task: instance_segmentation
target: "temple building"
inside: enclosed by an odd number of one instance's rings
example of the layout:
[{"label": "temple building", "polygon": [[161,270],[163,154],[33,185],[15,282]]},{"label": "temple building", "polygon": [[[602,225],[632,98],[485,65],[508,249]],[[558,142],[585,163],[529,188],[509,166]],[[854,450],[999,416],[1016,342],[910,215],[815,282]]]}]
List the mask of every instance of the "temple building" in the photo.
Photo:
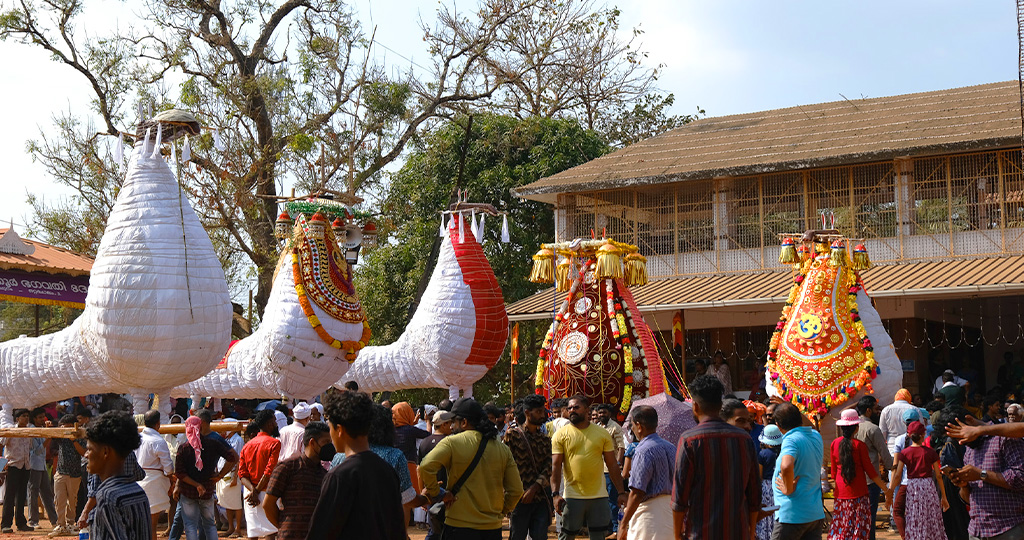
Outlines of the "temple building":
[{"label": "temple building", "polygon": [[[1017,81],[881,98],[847,100],[698,120],[515,190],[515,195],[555,206],[557,240],[606,235],[637,246],[646,259],[650,283],[632,289],[637,305],[656,336],[663,356],[684,367],[688,381],[698,360],[709,362],[715,351],[723,351],[737,391],[749,391],[757,386],[771,334],[790,289],[791,268],[778,262],[780,234],[822,228],[822,221],[851,238],[862,240],[875,267],[862,272],[864,283],[893,340],[904,371],[904,385],[928,399],[935,378],[949,367],[979,388],[1021,385],[1021,380],[999,381],[996,376],[1008,352],[1017,366],[1008,372],[1024,374],[1024,189],[1021,99]],[[550,320],[563,295],[552,288],[508,306],[510,320]]]}]

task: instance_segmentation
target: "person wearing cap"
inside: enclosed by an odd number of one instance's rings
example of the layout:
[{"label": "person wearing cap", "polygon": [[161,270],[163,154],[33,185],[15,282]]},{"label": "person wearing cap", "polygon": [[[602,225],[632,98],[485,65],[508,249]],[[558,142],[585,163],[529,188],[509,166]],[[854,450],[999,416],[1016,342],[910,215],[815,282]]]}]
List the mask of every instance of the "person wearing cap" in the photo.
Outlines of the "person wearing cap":
[{"label": "person wearing cap", "polygon": [[526,540],[528,535],[532,538],[545,538],[552,514],[549,493],[551,466],[551,439],[541,432],[541,428],[546,418],[545,400],[541,395],[531,394],[518,401],[515,405],[515,425],[507,429],[502,439],[509,448],[517,465],[525,492],[510,516],[510,529],[509,540]]},{"label": "person wearing cap", "polygon": [[918,410],[911,402],[912,397],[908,389],[902,388],[896,393],[894,403],[884,407],[881,413],[879,423],[879,427],[886,440],[890,454],[896,454],[896,439],[905,433],[906,429],[906,425],[903,421],[903,415],[906,410]]},{"label": "person wearing cap", "polygon": [[897,527],[904,540],[933,540],[946,538],[941,514],[949,508],[944,485],[942,481],[938,454],[933,450],[923,445],[926,432],[925,426],[922,422],[915,420],[908,425],[906,433],[912,445],[897,453],[895,469],[886,498],[892,501],[892,493],[898,484],[903,472],[907,472],[905,516],[896,516]]},{"label": "person wearing cap", "polygon": [[865,478],[865,473],[879,489],[885,490],[885,485],[881,479],[878,470],[871,463],[866,445],[855,437],[861,422],[858,412],[854,407],[842,411],[840,420],[835,423],[843,435],[832,442],[830,450],[831,476],[835,483],[834,496],[835,501],[832,521],[828,539],[833,540],[866,540],[870,537],[871,525],[871,511],[870,498]]},{"label": "person wearing cap", "polygon": [[324,414],[324,406],[320,403],[314,403],[310,405],[311,414],[310,415],[310,421],[325,421]]},{"label": "person wearing cap", "polygon": [[[772,480],[783,437],[782,433],[776,425],[768,423],[758,437],[760,448],[757,458],[761,481],[761,503],[762,509],[775,506]],[[759,520],[756,527],[756,540],[770,540],[774,524],[774,519],[772,515],[768,515]]]},{"label": "person wearing cap", "polygon": [[656,540],[674,535],[671,502],[676,449],[674,445],[657,435],[658,413],[653,407],[642,405],[634,407],[631,413],[631,431],[639,442],[634,451],[629,482],[629,494],[618,529],[618,540]]},{"label": "person wearing cap", "polygon": [[280,439],[281,445],[279,461],[283,461],[292,457],[303,454],[303,438],[305,427],[310,423],[311,410],[310,406],[304,401],[296,404],[292,410],[294,422],[281,428],[280,429]]},{"label": "person wearing cap", "polygon": [[[891,471],[893,466],[893,459],[885,439],[875,421],[879,414],[881,409],[876,398],[870,395],[864,395],[857,401],[856,408],[861,421],[855,434],[855,438],[866,446],[873,469],[877,471]],[[881,494],[885,491],[874,484],[869,484],[868,489],[871,507],[871,532],[869,536],[869,540],[875,540],[877,528],[877,511]]]},{"label": "person wearing cap", "polygon": [[432,451],[425,456],[417,470],[426,495],[433,501],[441,495],[436,477],[442,468],[447,469],[449,486],[459,482],[481,445],[485,445],[482,457],[466,478],[458,495],[447,492],[442,497],[447,507],[442,538],[500,540],[503,517],[514,509],[524,491],[516,463],[508,447],[496,440],[497,428],[487,418],[482,406],[472,398],[464,397],[453,403],[453,434],[441,440]]}]

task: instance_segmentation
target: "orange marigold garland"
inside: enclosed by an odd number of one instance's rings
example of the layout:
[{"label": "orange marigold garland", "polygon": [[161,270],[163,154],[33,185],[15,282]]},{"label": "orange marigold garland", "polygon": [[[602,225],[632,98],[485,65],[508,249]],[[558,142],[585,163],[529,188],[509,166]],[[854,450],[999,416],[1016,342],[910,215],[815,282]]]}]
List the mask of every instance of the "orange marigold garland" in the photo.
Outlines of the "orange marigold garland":
[{"label": "orange marigold garland", "polygon": [[362,322],[363,331],[359,341],[340,341],[332,337],[323,327],[313,309],[307,296],[301,280],[301,273],[298,255],[293,252],[292,257],[293,275],[299,302],[304,314],[319,337],[330,346],[344,351],[346,360],[351,363],[356,359],[358,352],[368,344],[372,333],[364,314]]}]

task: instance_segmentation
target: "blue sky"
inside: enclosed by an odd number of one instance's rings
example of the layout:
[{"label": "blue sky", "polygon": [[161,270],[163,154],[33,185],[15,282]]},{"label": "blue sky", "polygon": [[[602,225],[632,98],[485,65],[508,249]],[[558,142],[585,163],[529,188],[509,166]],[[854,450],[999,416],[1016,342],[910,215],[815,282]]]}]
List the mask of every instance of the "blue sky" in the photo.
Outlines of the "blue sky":
[{"label": "blue sky", "polygon": [[[837,100],[910,93],[1017,79],[1017,37],[1015,4],[1007,0],[961,1],[931,0],[835,2],[816,0],[703,0],[634,0],[611,3],[621,9],[623,29],[639,26],[650,65],[665,64],[658,88],[676,95],[676,113],[691,113],[700,105],[710,117]],[[3,75],[0,79],[0,102],[7,104],[7,124],[0,134],[0,157],[5,163],[0,204],[0,223],[26,224],[31,210],[24,201],[27,190],[51,199],[67,196],[24,151],[25,141],[49,126],[51,115],[62,110],[85,111],[89,101],[82,77],[30,47],[0,42]],[[430,65],[418,26],[419,19],[432,20],[438,2],[413,0],[351,0],[367,30],[376,25],[378,42],[395,52],[377,48],[378,58],[401,70],[408,66],[407,58],[421,65]],[[82,25],[96,35],[106,25],[127,23],[138,4],[135,0],[92,0]],[[458,1],[459,6],[471,9],[475,2]],[[109,13],[123,13],[119,20],[110,20]]]}]

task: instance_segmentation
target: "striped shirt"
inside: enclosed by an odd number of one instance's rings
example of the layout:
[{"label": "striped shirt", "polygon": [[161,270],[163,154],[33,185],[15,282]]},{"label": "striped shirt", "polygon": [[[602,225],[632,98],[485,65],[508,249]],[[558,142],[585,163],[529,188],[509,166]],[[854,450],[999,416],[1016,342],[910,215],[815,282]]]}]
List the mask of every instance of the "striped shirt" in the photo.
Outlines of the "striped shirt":
[{"label": "striped shirt", "polygon": [[675,478],[672,497],[674,511],[686,513],[684,525],[685,536],[691,540],[745,540],[749,537],[750,513],[760,510],[761,489],[755,449],[749,433],[717,418],[705,421],[683,433],[677,446]]},{"label": "striped shirt", "polygon": [[144,491],[133,479],[126,476],[119,475],[107,478],[98,487],[95,494],[97,506],[95,508],[90,531],[92,540],[149,540],[151,536],[151,522],[149,501]]},{"label": "striped shirt", "polygon": [[279,498],[283,508],[280,513],[280,524],[278,528],[278,540],[304,540],[307,536],[311,518],[318,501],[324,479],[327,473],[319,459],[309,459],[304,453],[279,462],[275,468],[269,481],[266,493]]}]

